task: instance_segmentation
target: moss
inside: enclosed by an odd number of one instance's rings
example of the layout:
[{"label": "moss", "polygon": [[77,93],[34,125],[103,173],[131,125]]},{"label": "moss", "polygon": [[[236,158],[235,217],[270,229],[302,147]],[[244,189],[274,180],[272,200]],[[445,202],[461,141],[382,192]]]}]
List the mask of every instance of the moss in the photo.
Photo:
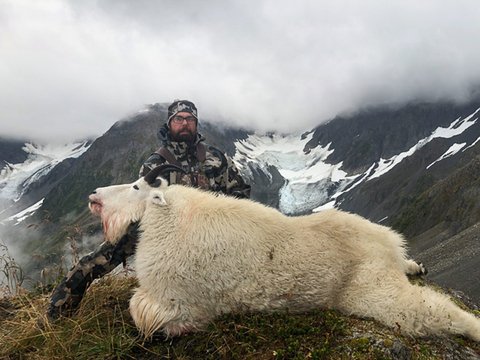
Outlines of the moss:
[{"label": "moss", "polygon": [[350,342],[350,346],[355,349],[359,351],[364,351],[369,349],[370,347],[370,341],[368,338],[364,337],[356,339],[354,339]]},{"label": "moss", "polygon": [[388,348],[392,348],[394,344],[394,342],[390,339],[385,339],[384,344],[385,347]]}]

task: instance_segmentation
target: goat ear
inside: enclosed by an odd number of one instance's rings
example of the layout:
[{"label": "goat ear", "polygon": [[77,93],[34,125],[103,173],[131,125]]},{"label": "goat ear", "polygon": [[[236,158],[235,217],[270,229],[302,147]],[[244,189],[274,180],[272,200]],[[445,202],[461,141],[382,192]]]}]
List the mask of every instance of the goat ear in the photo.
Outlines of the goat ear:
[{"label": "goat ear", "polygon": [[153,194],[152,201],[154,204],[161,205],[167,205],[167,203],[162,192],[158,191]]},{"label": "goat ear", "polygon": [[[158,178],[152,183],[150,183],[150,186],[153,187],[157,188],[161,186],[163,182],[164,181],[160,178]],[[167,184],[168,186],[168,182],[167,180]]]}]

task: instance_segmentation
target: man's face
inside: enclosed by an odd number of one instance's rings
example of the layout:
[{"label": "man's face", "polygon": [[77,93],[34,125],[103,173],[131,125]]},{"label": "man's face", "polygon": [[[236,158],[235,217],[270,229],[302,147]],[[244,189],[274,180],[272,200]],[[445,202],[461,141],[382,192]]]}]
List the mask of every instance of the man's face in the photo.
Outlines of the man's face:
[{"label": "man's face", "polygon": [[[169,124],[170,132],[171,137],[172,141],[181,142],[192,143],[195,141],[197,134],[197,126],[196,121],[191,122],[187,122],[187,118],[193,117],[193,115],[187,112],[178,112],[172,119]],[[185,119],[180,123],[177,123],[174,118],[181,118]]]}]

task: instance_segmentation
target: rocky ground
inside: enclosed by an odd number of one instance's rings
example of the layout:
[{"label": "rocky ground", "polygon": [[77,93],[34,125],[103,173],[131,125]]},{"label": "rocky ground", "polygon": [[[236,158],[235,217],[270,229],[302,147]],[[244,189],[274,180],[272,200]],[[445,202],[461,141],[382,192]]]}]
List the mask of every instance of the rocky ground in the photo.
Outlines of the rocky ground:
[{"label": "rocky ground", "polygon": [[410,255],[417,261],[421,261],[428,269],[428,278],[434,281],[440,286],[462,291],[470,297],[476,302],[480,304],[480,222],[452,237],[448,237],[448,233],[441,231],[442,224],[419,237],[410,245]]}]

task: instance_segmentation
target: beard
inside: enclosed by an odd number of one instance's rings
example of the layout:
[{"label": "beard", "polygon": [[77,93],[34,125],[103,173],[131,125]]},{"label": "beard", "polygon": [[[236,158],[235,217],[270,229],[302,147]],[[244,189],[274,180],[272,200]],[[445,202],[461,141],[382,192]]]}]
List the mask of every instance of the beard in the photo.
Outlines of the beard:
[{"label": "beard", "polygon": [[179,142],[183,142],[191,144],[195,142],[197,135],[197,134],[196,130],[193,131],[187,128],[175,132],[170,129],[170,136],[172,141]]}]

